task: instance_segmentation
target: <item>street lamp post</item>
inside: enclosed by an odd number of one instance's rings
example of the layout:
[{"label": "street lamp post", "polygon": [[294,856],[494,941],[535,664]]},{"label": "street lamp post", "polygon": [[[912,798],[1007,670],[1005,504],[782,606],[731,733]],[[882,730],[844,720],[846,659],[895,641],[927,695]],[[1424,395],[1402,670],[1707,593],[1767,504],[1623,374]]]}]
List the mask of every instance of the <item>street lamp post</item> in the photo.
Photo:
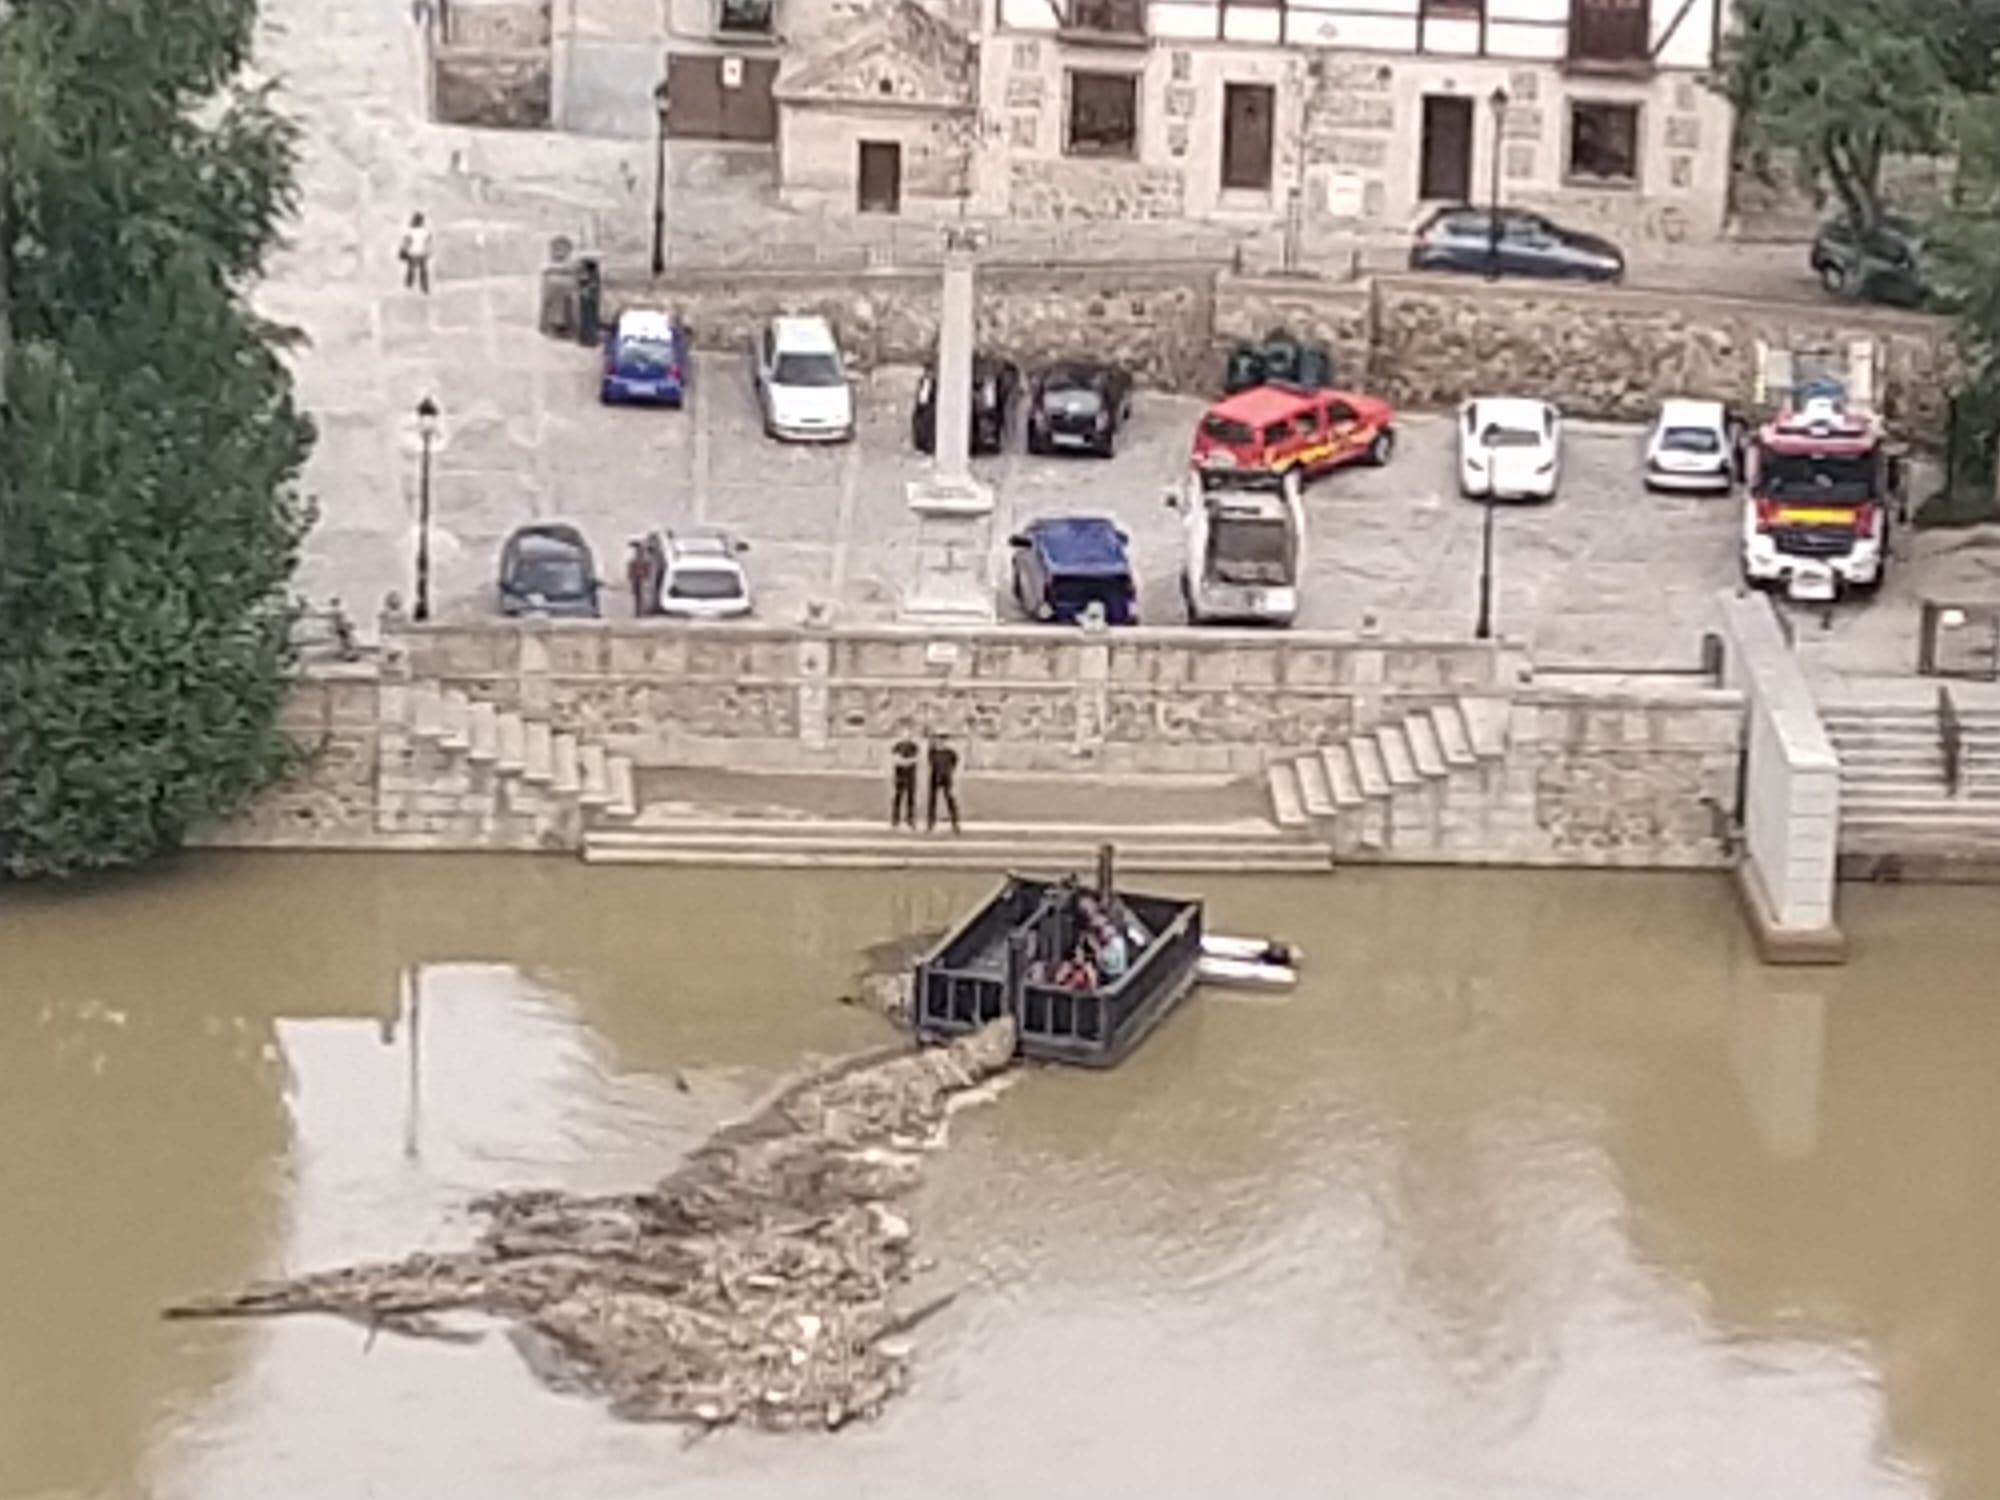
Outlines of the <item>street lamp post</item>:
[{"label": "street lamp post", "polygon": [[663,76],[653,90],[656,117],[655,164],[651,253],[651,273],[656,279],[663,274],[665,267],[666,128],[670,97],[668,79]]},{"label": "street lamp post", "polygon": [[419,524],[413,618],[419,622],[428,621],[430,613],[431,462],[433,446],[438,426],[439,408],[429,395],[421,399],[416,408],[421,447],[419,485]]},{"label": "street lamp post", "polygon": [[1490,486],[1483,502],[1481,559],[1475,639],[1486,640],[1492,637],[1492,600],[1494,576],[1494,497]]},{"label": "street lamp post", "polygon": [[1493,123],[1490,171],[1488,248],[1486,276],[1489,282],[1500,278],[1501,217],[1501,177],[1505,112],[1510,98],[1504,87],[1496,86],[1489,97]]}]

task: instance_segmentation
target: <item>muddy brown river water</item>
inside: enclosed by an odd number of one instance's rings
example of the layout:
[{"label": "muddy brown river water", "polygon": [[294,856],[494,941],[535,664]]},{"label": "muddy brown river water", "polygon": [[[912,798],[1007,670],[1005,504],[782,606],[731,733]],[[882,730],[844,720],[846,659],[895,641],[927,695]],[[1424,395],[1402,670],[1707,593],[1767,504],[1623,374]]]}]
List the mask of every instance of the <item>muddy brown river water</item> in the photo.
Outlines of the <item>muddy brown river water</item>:
[{"label": "muddy brown river water", "polygon": [[1306,942],[1308,980],[1287,999],[1197,997],[1118,1073],[1033,1072],[991,1106],[960,1115],[916,1205],[924,1247],[964,1294],[920,1334],[914,1388],[874,1426],[829,1437],[726,1432],[697,1445],[541,1388],[499,1334],[470,1349],[377,1339],[330,1319],[223,1325],[161,1322],[163,1303],[283,1270],[461,1241],[466,1198],[499,1185],[623,1186],[647,1180],[802,1059],[880,1043],[881,1023],[835,1002],[862,944],[948,922],[987,880],[594,869],[560,860],[206,856],[83,892],[0,897],[0,1495],[47,1497],[747,1497],[1366,1496],[1410,1500],[1843,1500],[2000,1495],[2000,921],[1992,892],[1862,889],[1847,895],[1857,960],[1842,971],[1766,971],[1750,960],[1724,883],[1704,878],[1363,872],[1310,881],[1210,881],[1211,925]]}]

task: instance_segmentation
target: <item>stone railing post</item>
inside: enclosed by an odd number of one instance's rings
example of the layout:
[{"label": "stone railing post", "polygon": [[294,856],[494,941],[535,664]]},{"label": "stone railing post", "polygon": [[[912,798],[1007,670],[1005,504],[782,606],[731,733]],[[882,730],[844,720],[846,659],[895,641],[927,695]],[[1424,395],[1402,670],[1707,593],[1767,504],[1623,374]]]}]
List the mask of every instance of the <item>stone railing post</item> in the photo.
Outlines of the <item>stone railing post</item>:
[{"label": "stone railing post", "polygon": [[826,611],[808,611],[796,646],[798,675],[797,704],[798,739],[803,748],[810,751],[824,751],[830,743],[830,691],[831,641],[828,632],[829,619]]}]

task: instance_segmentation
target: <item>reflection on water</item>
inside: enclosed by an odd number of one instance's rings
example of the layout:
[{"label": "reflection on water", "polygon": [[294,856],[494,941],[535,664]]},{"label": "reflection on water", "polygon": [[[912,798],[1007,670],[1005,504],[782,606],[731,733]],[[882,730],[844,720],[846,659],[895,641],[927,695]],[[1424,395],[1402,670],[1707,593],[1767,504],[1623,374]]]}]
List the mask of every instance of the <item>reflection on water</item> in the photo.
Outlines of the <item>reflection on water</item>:
[{"label": "reflection on water", "polygon": [[585,869],[562,861],[211,857],[91,891],[0,902],[0,1197],[19,1232],[0,1235],[0,1493],[236,1497],[428,1494],[755,1495],[1234,1494],[1247,1471],[1277,1496],[1347,1491],[1405,1497],[1988,1496],[2000,1485],[2000,1441],[1985,1416],[2000,1373],[1992,1079],[2000,1042],[1989,986],[2000,934],[1979,892],[1854,891],[1858,962],[1841,971],[1767,971],[1750,960],[1719,880],[1421,873],[1211,885],[1212,924],[1304,940],[1311,969],[1294,996],[1198,999],[1116,1073],[1031,1072],[995,1106],[959,1116],[920,1207],[927,1248],[967,1293],[926,1331],[915,1391],[874,1428],[825,1442],[726,1434],[695,1447],[539,1389],[501,1337],[470,1349],[416,1345],[325,1321],[211,1326],[159,1322],[161,1303],[283,1269],[462,1241],[469,1197],[503,1183],[603,1188],[642,1182],[802,1060],[880,1043],[880,1024],[836,1003],[861,945],[950,922],[985,880]]}]

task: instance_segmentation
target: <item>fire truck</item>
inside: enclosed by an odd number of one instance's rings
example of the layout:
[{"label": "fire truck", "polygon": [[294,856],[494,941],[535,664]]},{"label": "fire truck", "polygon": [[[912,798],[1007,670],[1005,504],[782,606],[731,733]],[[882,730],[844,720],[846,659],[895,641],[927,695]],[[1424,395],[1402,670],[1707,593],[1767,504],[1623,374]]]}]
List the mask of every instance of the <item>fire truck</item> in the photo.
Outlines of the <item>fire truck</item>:
[{"label": "fire truck", "polygon": [[1746,493],[1742,541],[1742,571],[1752,586],[1781,587],[1794,599],[1831,600],[1851,590],[1871,590],[1880,583],[1888,560],[1892,494],[1897,466],[1888,458],[1885,428],[1874,412],[1849,400],[1845,382],[1830,376],[1800,382],[1751,439],[1745,459]]}]

